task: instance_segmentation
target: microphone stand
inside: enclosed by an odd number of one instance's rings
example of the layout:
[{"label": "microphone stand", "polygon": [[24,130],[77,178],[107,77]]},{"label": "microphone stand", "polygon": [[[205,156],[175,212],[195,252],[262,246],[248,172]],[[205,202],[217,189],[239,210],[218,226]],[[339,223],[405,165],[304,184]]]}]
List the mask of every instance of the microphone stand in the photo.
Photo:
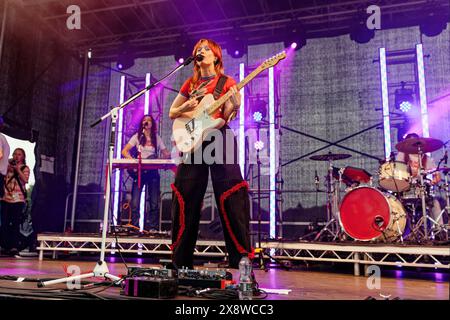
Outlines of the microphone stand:
[{"label": "microphone stand", "polygon": [[68,283],[77,280],[94,277],[107,279],[113,281],[113,284],[118,284],[122,282],[123,278],[118,277],[109,273],[109,270],[105,261],[106,245],[107,230],[111,196],[111,183],[110,178],[112,173],[113,165],[112,165],[115,146],[116,127],[119,111],[151,89],[155,87],[163,81],[191,63],[195,58],[191,56],[182,64],[181,64],[161,79],[147,86],[143,89],[133,95],[125,101],[116,107],[112,107],[110,111],[90,125],[92,128],[111,116],[110,136],[108,158],[108,166],[106,178],[105,200],[103,222],[101,247],[99,260],[95,266],[92,272],[84,274],[57,279],[38,283],[38,288],[61,283]]},{"label": "microphone stand", "polygon": [[[258,206],[258,244],[259,254],[258,252],[259,258],[259,268],[263,270],[267,271],[266,264],[265,266],[264,259],[264,255],[263,250],[261,247],[261,223],[262,225],[261,217],[262,219],[261,212],[261,179],[260,174],[261,176],[261,170],[260,151],[259,146],[256,151],[257,151],[257,184]],[[257,124],[257,141],[260,141],[260,128],[261,126],[259,121]]]}]

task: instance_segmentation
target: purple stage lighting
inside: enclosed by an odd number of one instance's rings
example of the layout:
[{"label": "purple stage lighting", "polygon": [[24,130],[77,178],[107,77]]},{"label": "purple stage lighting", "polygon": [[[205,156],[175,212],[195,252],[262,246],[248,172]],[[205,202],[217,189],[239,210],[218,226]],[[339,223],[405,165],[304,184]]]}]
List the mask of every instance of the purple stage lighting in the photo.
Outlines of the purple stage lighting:
[{"label": "purple stage lighting", "polygon": [[292,48],[290,49],[296,49],[298,45],[296,42],[292,42],[294,43],[291,43],[290,47]]},{"label": "purple stage lighting", "polygon": [[119,63],[118,65],[117,63],[117,67],[120,71],[121,70],[123,69],[123,65]]},{"label": "purple stage lighting", "polygon": [[184,58],[179,58],[178,61],[180,64],[184,63]]},{"label": "purple stage lighting", "polygon": [[401,111],[406,113],[407,112],[411,110],[412,108],[412,104],[408,101],[404,101],[400,103],[400,109]]}]

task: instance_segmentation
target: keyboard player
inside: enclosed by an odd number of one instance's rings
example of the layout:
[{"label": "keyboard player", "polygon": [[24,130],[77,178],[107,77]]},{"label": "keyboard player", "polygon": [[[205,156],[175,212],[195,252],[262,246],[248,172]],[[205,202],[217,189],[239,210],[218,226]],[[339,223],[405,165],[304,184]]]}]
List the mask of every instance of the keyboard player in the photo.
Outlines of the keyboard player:
[{"label": "keyboard player", "polygon": [[[144,229],[151,232],[159,230],[159,208],[160,186],[160,177],[157,169],[153,170],[142,170],[139,184],[139,178],[136,169],[130,174],[133,179],[133,183],[131,197],[131,224],[135,227],[139,228],[139,220],[140,216],[139,212],[141,195],[142,190],[144,186],[146,187],[145,200],[149,204],[144,216]],[[125,146],[122,151],[122,156],[128,159],[134,159],[130,152],[135,147],[138,157],[140,155],[141,159],[156,159],[160,154],[162,158],[170,159],[170,152],[168,151],[161,138],[157,133],[156,123],[151,115],[145,115],[141,120],[138,131],[133,135]]]}]

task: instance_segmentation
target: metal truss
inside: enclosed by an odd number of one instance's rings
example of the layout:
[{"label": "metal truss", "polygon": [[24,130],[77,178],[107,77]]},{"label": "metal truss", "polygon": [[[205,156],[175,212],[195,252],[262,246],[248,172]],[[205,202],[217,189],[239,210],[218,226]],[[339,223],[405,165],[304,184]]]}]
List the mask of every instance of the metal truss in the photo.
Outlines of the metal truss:
[{"label": "metal truss", "polygon": [[[39,260],[43,260],[44,252],[53,252],[53,258],[56,258],[58,252],[100,252],[101,248],[101,235],[70,235],[48,234],[39,234],[38,237],[39,246],[36,248],[39,252]],[[112,253],[114,252],[148,254],[171,255],[172,251],[170,250],[171,240],[169,239],[146,238],[126,237],[119,237],[117,238],[109,236],[106,240],[106,253]],[[198,256],[213,257],[226,257],[225,243],[223,241],[205,240],[198,240],[195,248],[194,255]]]},{"label": "metal truss", "polygon": [[350,244],[332,243],[315,243],[287,242],[262,242],[260,246],[264,249],[270,249],[274,250],[272,257],[276,259],[287,260],[295,260],[317,262],[348,263],[354,263],[355,275],[359,275],[359,269],[360,265],[368,266],[371,265],[413,267],[443,269],[450,269],[450,248],[443,246],[426,246],[391,244],[373,244],[375,245],[351,243]]},{"label": "metal truss", "polygon": [[[210,1],[208,10],[218,13],[214,20],[207,19],[201,1],[197,0],[189,0],[189,10],[181,1],[169,0],[136,0],[132,1],[120,0],[49,0],[17,0],[18,6],[26,11],[35,12],[38,17],[48,28],[57,33],[75,50],[84,51],[89,48],[93,49],[97,58],[110,59],[117,53],[117,47],[126,39],[140,55],[149,55],[153,56],[169,54],[161,51],[162,47],[175,42],[181,37],[187,36],[197,38],[205,34],[225,42],[236,25],[246,33],[250,44],[273,42],[278,39],[286,26],[294,21],[301,23],[307,33],[307,38],[345,34],[359,13],[363,11],[370,5],[378,5],[381,9],[384,27],[397,27],[418,25],[417,17],[428,1],[424,0],[342,0],[322,2],[312,1],[285,1],[279,2],[266,0],[254,1],[236,0],[231,7],[228,1],[218,0]],[[85,22],[82,29],[76,35],[64,29],[67,17],[66,8],[73,4],[79,5]],[[435,0],[444,11],[448,6],[447,0]],[[187,11],[198,19],[194,22],[185,16]]]}]

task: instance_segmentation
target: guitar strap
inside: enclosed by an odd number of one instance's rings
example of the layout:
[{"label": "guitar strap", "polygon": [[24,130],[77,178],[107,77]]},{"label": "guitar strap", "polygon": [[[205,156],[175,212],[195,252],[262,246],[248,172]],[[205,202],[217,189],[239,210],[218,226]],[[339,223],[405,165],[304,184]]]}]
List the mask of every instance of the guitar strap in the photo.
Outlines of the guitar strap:
[{"label": "guitar strap", "polygon": [[215,100],[217,100],[222,92],[225,84],[227,80],[227,76],[223,75],[219,78],[219,79],[214,90],[213,95]]}]

